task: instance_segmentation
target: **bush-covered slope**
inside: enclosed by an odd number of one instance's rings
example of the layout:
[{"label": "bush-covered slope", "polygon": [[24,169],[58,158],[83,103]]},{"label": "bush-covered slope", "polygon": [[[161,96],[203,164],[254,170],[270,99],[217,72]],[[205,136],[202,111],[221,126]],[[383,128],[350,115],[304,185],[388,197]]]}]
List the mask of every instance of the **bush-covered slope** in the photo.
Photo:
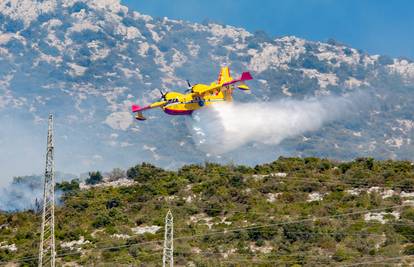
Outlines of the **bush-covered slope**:
[{"label": "bush-covered slope", "polygon": [[[170,208],[174,216],[174,257],[177,266],[319,266],[347,266],[363,262],[394,266],[397,262],[407,267],[414,262],[410,255],[414,255],[414,164],[406,161],[378,161],[370,159],[360,159],[350,162],[342,163],[316,158],[280,158],[274,162],[253,167],[210,164],[185,166],[177,171],[167,171],[148,164],[141,164],[127,170],[127,176],[136,182],[129,186],[106,186],[102,184],[86,189],[79,189],[77,182],[59,184],[59,188],[65,192],[61,205],[56,209],[56,234],[59,265],[68,264],[115,266],[160,266],[162,255],[164,216]],[[0,214],[0,258],[2,264],[13,263],[30,266],[36,265],[40,218],[34,211],[13,213]]]}]

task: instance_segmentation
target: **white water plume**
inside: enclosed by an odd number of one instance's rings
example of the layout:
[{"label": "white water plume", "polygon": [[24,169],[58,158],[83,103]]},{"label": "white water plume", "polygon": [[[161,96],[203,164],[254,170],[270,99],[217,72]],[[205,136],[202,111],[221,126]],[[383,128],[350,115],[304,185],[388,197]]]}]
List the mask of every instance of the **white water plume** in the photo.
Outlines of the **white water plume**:
[{"label": "white water plume", "polygon": [[218,104],[198,111],[193,115],[193,119],[188,124],[194,140],[199,149],[207,153],[218,155],[234,150],[249,143],[278,144],[283,140],[290,137],[294,137],[310,131],[314,131],[320,128],[323,124],[341,117],[348,113],[354,105],[352,104],[351,97],[325,97],[321,98],[313,98],[302,100],[292,100],[288,99],[272,102],[238,103],[228,103]]}]

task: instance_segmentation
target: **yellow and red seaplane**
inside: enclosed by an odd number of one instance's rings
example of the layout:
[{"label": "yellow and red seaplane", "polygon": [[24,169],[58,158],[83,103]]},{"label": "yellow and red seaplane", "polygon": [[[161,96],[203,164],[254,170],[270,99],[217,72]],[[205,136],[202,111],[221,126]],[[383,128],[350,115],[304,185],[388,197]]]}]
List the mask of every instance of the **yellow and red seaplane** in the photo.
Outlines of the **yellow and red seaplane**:
[{"label": "yellow and red seaplane", "polygon": [[245,81],[252,80],[252,75],[248,72],[243,72],[240,78],[236,79],[231,78],[229,67],[222,67],[217,81],[213,82],[209,85],[203,84],[196,84],[192,86],[187,80],[189,88],[188,93],[184,94],[177,92],[170,91],[165,93],[161,92],[161,99],[147,106],[143,107],[136,105],[132,105],[132,112],[135,113],[135,118],[138,120],[143,120],[147,119],[143,116],[142,112],[153,108],[162,108],[164,112],[170,115],[191,115],[193,111],[203,107],[211,105],[218,102],[228,101],[232,101],[232,95],[235,88],[236,87],[241,90],[249,90],[249,87],[245,83]]}]

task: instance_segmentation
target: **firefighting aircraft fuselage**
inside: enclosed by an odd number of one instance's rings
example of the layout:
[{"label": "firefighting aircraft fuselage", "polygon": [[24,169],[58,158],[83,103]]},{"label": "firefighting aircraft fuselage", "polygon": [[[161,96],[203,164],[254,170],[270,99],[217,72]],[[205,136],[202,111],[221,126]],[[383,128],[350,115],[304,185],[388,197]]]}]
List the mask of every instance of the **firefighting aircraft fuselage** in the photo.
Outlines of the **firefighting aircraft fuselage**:
[{"label": "firefighting aircraft fuselage", "polygon": [[223,67],[219,75],[217,82],[213,82],[209,85],[203,84],[196,84],[192,87],[187,80],[190,90],[189,88],[189,93],[184,94],[177,92],[170,91],[165,93],[161,92],[161,99],[147,106],[143,107],[136,105],[132,105],[132,112],[135,113],[135,118],[138,120],[143,120],[147,119],[143,116],[142,112],[146,110],[159,107],[163,109],[164,112],[170,115],[191,115],[193,111],[203,107],[211,105],[218,102],[228,101],[228,102],[232,101],[232,95],[235,87],[246,92],[249,88],[244,82],[253,79],[249,72],[243,72],[239,79],[233,79],[230,74],[230,71],[228,67]]}]

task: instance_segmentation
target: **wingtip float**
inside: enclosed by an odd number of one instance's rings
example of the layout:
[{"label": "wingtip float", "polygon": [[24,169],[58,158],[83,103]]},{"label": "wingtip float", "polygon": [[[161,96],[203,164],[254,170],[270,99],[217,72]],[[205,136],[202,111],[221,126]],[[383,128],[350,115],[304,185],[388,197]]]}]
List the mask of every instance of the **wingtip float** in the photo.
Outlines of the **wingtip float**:
[{"label": "wingtip float", "polygon": [[189,86],[188,93],[184,94],[177,92],[169,92],[163,93],[162,91],[160,100],[144,107],[135,104],[131,107],[136,119],[142,121],[147,119],[143,115],[143,111],[159,107],[163,109],[164,112],[170,115],[191,115],[194,110],[220,102],[224,101],[228,102],[232,101],[232,95],[235,88],[245,91],[249,90],[249,88],[245,82],[253,79],[249,72],[243,72],[239,79],[233,79],[230,74],[230,71],[228,67],[222,67],[217,80],[209,85],[203,84],[196,84],[192,86],[187,80]]}]

